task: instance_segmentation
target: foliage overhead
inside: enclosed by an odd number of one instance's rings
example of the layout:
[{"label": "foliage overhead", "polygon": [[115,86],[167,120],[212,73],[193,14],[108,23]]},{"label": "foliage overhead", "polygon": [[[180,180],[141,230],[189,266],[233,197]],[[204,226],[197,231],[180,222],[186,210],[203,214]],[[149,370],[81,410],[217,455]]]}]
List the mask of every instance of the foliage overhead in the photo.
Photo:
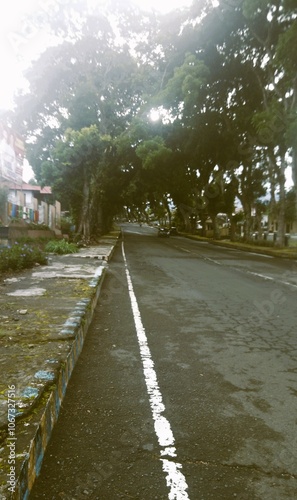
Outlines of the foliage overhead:
[{"label": "foliage overhead", "polygon": [[131,3],[111,0],[99,9],[87,10],[82,0],[54,0],[55,8],[30,20],[52,34],[56,43],[46,50],[26,73],[30,89],[17,96],[14,123],[27,138],[29,159],[38,181],[52,186],[55,193],[72,214],[78,232],[88,238],[105,231],[114,216],[125,209],[139,217],[148,217],[148,211],[171,215],[172,207],[176,208],[186,228],[195,219],[204,224],[209,215],[214,222],[218,213],[224,212],[234,217],[236,199],[240,199],[245,214],[247,239],[252,232],[252,211],[269,191],[272,197],[268,208],[273,214],[278,206],[280,244],[284,238],[286,192],[285,177],[287,167],[291,165],[296,209],[297,165],[297,97],[297,66],[295,54],[297,43],[297,6],[295,0],[244,0],[240,2],[220,2],[216,5],[210,0],[195,0],[191,7],[161,15],[156,12],[143,12]]}]

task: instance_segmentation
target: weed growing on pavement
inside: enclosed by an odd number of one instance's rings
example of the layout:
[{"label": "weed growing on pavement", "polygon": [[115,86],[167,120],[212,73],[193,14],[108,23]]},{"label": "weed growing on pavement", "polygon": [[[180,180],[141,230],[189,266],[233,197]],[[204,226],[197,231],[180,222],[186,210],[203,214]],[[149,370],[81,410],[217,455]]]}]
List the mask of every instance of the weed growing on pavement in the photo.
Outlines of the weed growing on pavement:
[{"label": "weed growing on pavement", "polygon": [[63,254],[70,254],[78,252],[78,247],[75,243],[70,243],[64,239],[62,240],[52,240],[47,243],[45,247],[45,251],[49,253],[53,253],[62,255]]},{"label": "weed growing on pavement", "polygon": [[39,264],[43,265],[47,264],[47,259],[46,254],[36,247],[25,244],[14,243],[13,245],[9,246],[5,246],[0,248],[0,272],[12,271],[16,270],[18,271],[24,269],[33,267],[35,264]]}]

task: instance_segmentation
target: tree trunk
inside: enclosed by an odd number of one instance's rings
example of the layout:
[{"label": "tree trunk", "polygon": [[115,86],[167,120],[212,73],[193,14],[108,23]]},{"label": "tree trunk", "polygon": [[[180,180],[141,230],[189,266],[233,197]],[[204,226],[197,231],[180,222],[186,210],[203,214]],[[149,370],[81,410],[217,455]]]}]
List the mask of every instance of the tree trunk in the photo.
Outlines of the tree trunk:
[{"label": "tree trunk", "polygon": [[240,199],[242,206],[244,214],[243,235],[243,237],[244,241],[248,241],[251,239],[252,227],[251,205],[251,204],[247,195],[243,192],[240,197]]},{"label": "tree trunk", "polygon": [[220,232],[218,224],[217,215],[218,214],[210,214],[211,220],[212,220],[213,228],[213,239],[215,240],[219,240],[220,238]]},{"label": "tree trunk", "polygon": [[96,213],[97,211],[97,215],[96,234],[98,235],[102,235],[105,231],[105,221],[102,204],[103,203],[99,202],[97,208]]},{"label": "tree trunk", "polygon": [[256,228],[255,228],[257,232],[258,240],[262,240],[263,238],[262,218],[262,208],[261,206],[257,206],[256,209],[256,218],[255,220],[256,224]]},{"label": "tree trunk", "polygon": [[179,211],[182,216],[184,223],[184,227],[186,232],[191,232],[191,225],[190,214],[192,213],[192,209],[188,206],[184,204],[181,204],[179,207]]},{"label": "tree trunk", "polygon": [[81,234],[84,239],[89,240],[90,236],[90,225],[89,210],[89,206],[90,188],[88,180],[86,178],[84,179],[83,194],[82,211],[79,225],[78,229],[78,233]]},{"label": "tree trunk", "polygon": [[230,241],[234,242],[236,239],[236,229],[237,227],[236,220],[233,216],[232,214],[228,214],[228,215],[230,222],[230,228],[229,233],[230,237]]},{"label": "tree trunk", "polygon": [[273,150],[272,148],[268,148],[269,171],[270,191],[269,211],[268,218],[268,230],[269,232],[270,228],[274,222],[276,217],[276,200],[275,196],[276,188],[276,182],[277,184],[276,177],[277,167],[275,159]]},{"label": "tree trunk", "polygon": [[278,225],[278,235],[276,245],[280,247],[285,246],[285,204],[286,200],[285,187],[285,171],[286,167],[285,154],[281,154],[281,165],[279,178],[280,192],[279,206]]},{"label": "tree trunk", "polygon": [[192,232],[191,231],[191,221],[189,217],[185,216],[184,215],[185,231],[188,233]]},{"label": "tree trunk", "polygon": [[252,223],[253,223],[251,214],[251,210],[250,207],[247,211],[247,209],[244,209],[245,216],[244,235],[244,239],[245,241],[249,241],[251,240],[252,230]]}]

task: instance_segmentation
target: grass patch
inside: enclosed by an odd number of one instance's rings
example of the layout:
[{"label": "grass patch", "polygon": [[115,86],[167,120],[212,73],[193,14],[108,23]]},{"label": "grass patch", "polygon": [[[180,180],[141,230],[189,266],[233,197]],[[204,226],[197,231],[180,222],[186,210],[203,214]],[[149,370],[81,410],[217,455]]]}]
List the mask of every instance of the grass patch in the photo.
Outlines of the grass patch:
[{"label": "grass patch", "polygon": [[60,255],[76,253],[78,252],[79,248],[75,243],[70,243],[64,239],[62,240],[52,240],[47,243],[45,247],[45,251],[49,253],[59,254]]},{"label": "grass patch", "polygon": [[245,243],[242,241],[235,241],[233,242],[229,240],[214,240],[210,238],[202,237],[195,235],[191,235],[184,233],[180,233],[181,235],[193,240],[200,241],[207,241],[214,245],[254,252],[261,253],[277,257],[284,257],[296,259],[297,257],[297,248],[295,245],[291,245],[288,247],[278,247],[271,242],[262,240],[263,241],[256,241]]}]

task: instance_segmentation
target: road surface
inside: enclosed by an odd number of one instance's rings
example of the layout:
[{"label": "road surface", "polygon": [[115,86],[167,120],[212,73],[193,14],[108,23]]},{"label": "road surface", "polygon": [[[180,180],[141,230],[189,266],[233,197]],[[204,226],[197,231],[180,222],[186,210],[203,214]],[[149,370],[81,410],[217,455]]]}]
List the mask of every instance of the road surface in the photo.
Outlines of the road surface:
[{"label": "road surface", "polygon": [[123,228],[123,238],[110,265],[85,345],[70,382],[59,419],[48,448],[41,472],[29,499],[56,499],[219,500],[277,500],[297,498],[297,314],[296,305],[297,283],[297,266],[295,262],[228,249],[179,237],[158,238],[156,229],[127,223]]}]

